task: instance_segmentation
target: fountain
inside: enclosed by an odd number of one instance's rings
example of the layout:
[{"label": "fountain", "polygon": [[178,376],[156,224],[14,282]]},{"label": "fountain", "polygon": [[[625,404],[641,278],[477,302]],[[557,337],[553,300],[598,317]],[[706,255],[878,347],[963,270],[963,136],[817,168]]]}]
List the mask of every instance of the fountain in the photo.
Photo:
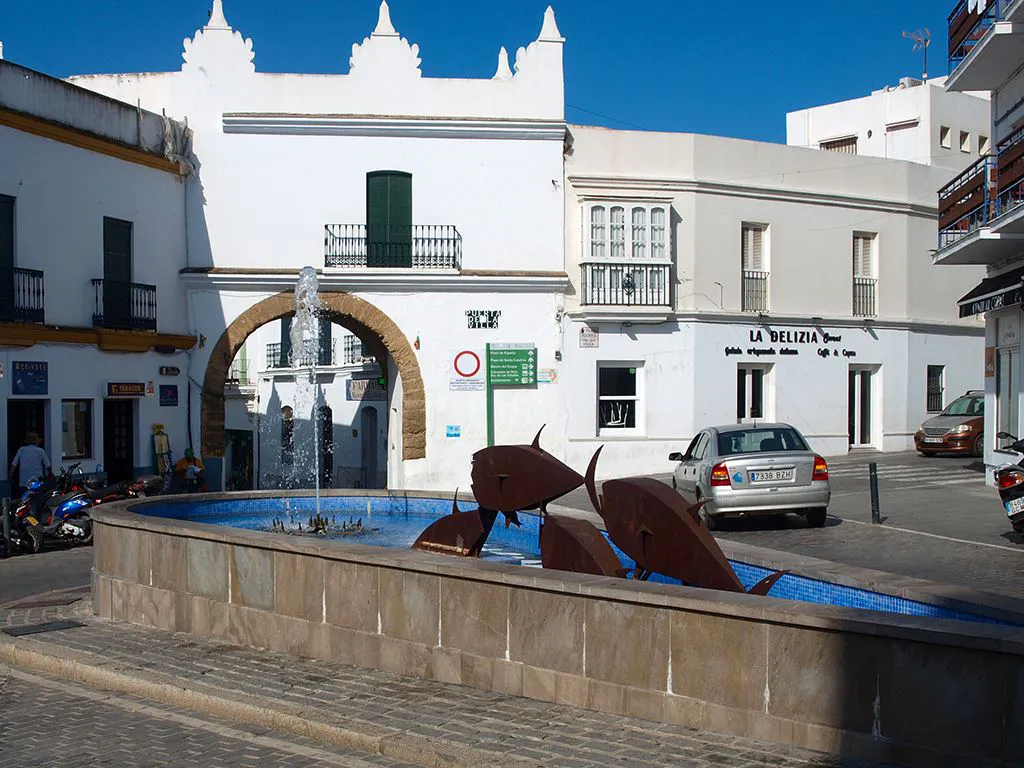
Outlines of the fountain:
[{"label": "fountain", "polygon": [[312,445],[313,451],[312,461],[308,463],[301,460],[304,456],[297,446],[304,445],[304,441],[296,441],[296,459],[292,471],[293,485],[297,485],[297,468],[313,466],[316,507],[316,515],[320,516],[320,430],[317,423],[319,412],[319,386],[316,373],[320,340],[320,315],[322,308],[318,292],[319,284],[315,268],[307,266],[300,270],[295,290],[295,316],[290,330],[291,348],[289,363],[293,369],[303,368],[308,362],[308,376],[296,374],[293,413],[296,418],[301,418],[308,413],[313,435]]}]

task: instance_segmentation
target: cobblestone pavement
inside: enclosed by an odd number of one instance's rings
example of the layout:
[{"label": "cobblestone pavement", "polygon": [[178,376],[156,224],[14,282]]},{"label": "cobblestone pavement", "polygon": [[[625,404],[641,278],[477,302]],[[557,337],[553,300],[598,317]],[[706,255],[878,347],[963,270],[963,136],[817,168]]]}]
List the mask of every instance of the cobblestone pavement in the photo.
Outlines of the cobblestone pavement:
[{"label": "cobblestone pavement", "polygon": [[141,768],[152,766],[229,766],[233,768],[279,766],[294,768],[322,768],[341,766],[345,768],[410,768],[382,757],[326,748],[312,740],[255,731],[128,696],[99,692],[77,685],[0,666],[0,719],[4,736],[0,743],[0,766],[23,768],[29,766],[130,766]]},{"label": "cobblestone pavement", "polygon": [[[614,716],[386,673],[225,645],[212,641],[89,617],[84,602],[69,606],[6,610],[0,625],[15,626],[63,617],[85,622],[85,626],[29,636],[36,646],[53,655],[84,654],[96,664],[144,676],[161,675],[181,686],[214,686],[223,697],[257,696],[269,707],[297,708],[308,715],[417,737],[456,751],[461,747],[525,760],[525,764],[566,768],[686,766],[696,768],[751,768],[758,766],[809,768],[868,765],[786,746]],[[192,750],[202,754],[203,745],[218,743],[218,731],[195,729],[180,711],[168,710],[177,720],[147,710],[116,738],[94,740],[95,749],[116,764],[133,749],[171,756],[176,737],[196,740]],[[100,720],[114,728],[122,712],[112,715],[120,700],[100,707],[90,728],[101,734],[106,728]],[[17,706],[0,698],[0,718],[27,707],[36,715],[53,711],[46,700]],[[239,742],[248,738],[224,730],[222,738],[228,754],[243,756]],[[264,745],[249,740],[249,746],[270,750],[266,765],[288,753],[284,744]],[[8,684],[18,696],[30,695],[27,680],[13,676]],[[303,755],[290,765],[350,764],[322,762],[328,758]],[[48,749],[44,738],[33,738],[37,748]],[[217,765],[209,762],[179,762],[174,765]],[[6,764],[27,765],[11,756]],[[37,696],[53,695],[41,689]],[[154,739],[153,751],[145,746]],[[0,642],[12,640],[0,634]],[[129,701],[118,693],[114,698]]]}]

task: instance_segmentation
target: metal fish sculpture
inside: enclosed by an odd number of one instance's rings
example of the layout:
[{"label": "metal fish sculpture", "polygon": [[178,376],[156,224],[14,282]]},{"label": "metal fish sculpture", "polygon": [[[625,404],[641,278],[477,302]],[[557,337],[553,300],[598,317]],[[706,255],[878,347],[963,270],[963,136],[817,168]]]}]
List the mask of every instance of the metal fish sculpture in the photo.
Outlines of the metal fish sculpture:
[{"label": "metal fish sculpture", "polygon": [[607,576],[624,577],[628,571],[622,564],[609,543],[595,526],[586,520],[547,514],[543,519],[540,537],[542,568]]},{"label": "metal fish sculpture", "polygon": [[478,557],[497,517],[497,513],[479,509],[468,511],[460,511],[457,507],[457,490],[451,513],[431,523],[420,535],[412,546],[413,549],[463,557]]},{"label": "metal fish sculpture", "polygon": [[[746,592],[721,549],[697,513],[704,502],[690,505],[674,489],[654,479],[641,477],[606,480],[599,497],[594,479],[597,462],[601,452],[599,447],[588,467],[586,481],[591,502],[604,521],[609,537],[636,565],[634,579],[646,580],[653,571],[694,586],[736,592]],[[785,572],[777,572],[751,587],[750,593],[764,595]]]}]

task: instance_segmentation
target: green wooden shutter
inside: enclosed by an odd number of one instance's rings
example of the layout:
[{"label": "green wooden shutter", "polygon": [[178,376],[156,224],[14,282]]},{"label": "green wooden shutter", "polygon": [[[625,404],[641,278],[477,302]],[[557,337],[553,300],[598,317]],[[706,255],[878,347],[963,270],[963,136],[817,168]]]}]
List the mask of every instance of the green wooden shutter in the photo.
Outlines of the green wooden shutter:
[{"label": "green wooden shutter", "polygon": [[412,267],[412,174],[394,171],[380,171],[367,174],[367,267]]},{"label": "green wooden shutter", "polygon": [[104,258],[103,314],[105,327],[126,328],[131,327],[131,303],[132,255],[131,250],[132,226],[130,222],[105,217],[103,221]]},{"label": "green wooden shutter", "polygon": [[330,366],[334,364],[333,357],[331,353],[332,337],[332,323],[328,317],[319,317],[319,351],[317,364],[320,366]]},{"label": "green wooden shutter", "polygon": [[14,199],[10,197],[0,196],[0,320],[12,320],[14,315]]}]

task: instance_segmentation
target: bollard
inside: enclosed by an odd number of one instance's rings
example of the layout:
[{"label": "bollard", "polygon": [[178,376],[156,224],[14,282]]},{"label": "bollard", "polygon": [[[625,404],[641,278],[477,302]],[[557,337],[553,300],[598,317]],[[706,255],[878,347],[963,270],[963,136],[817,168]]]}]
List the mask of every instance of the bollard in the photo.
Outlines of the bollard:
[{"label": "bollard", "polygon": [[872,524],[881,524],[881,518],[880,514],[877,469],[877,464],[873,462],[869,464],[869,468],[871,505],[871,512]]},{"label": "bollard", "polygon": [[13,555],[10,531],[10,508],[9,499],[5,497],[0,502],[0,518],[2,518],[2,529],[4,545],[5,557],[10,557]]}]

